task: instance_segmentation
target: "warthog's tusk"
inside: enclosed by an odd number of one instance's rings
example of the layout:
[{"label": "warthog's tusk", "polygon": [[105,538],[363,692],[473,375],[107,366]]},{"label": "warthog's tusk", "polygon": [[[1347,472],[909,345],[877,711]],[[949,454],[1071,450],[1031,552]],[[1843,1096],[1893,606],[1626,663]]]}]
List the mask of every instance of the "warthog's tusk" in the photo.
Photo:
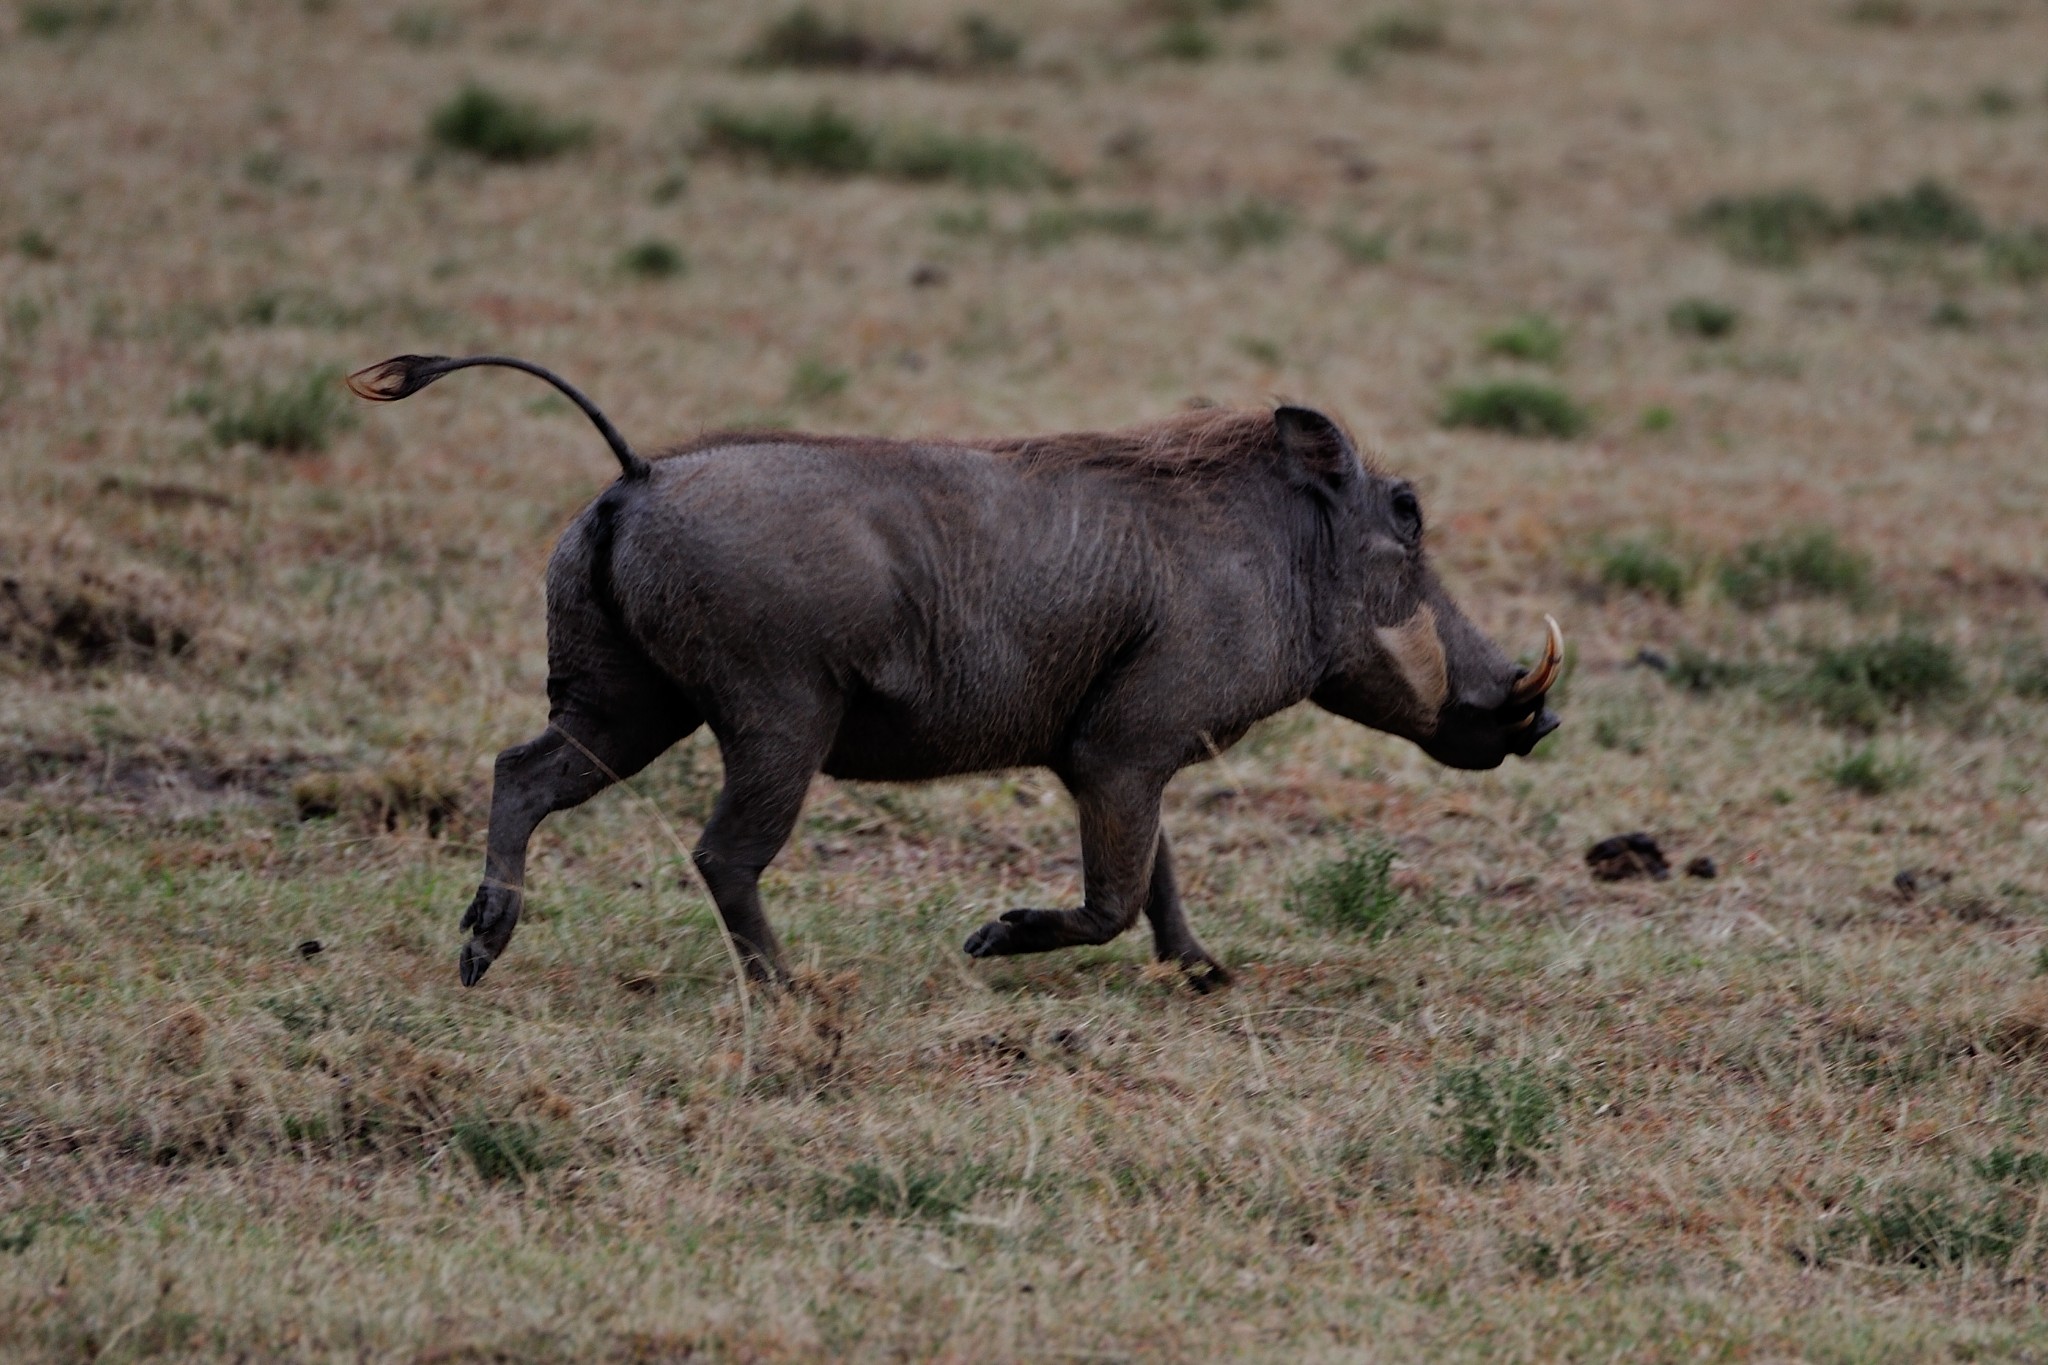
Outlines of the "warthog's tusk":
[{"label": "warthog's tusk", "polygon": [[1545,614],[1547,632],[1544,654],[1534,669],[1516,682],[1509,695],[1509,704],[1523,702],[1547,693],[1555,682],[1563,661],[1563,643],[1561,629],[1553,616]]}]

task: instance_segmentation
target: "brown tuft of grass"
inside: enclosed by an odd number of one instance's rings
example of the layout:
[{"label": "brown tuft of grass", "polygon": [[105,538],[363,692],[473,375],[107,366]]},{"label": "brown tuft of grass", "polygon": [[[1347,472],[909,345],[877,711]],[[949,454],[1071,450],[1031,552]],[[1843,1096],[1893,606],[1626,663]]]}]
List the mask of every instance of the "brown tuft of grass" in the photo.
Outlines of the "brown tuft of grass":
[{"label": "brown tuft of grass", "polygon": [[323,771],[306,774],[292,783],[291,798],[301,820],[343,817],[384,832],[418,829],[432,837],[440,835],[449,824],[474,808],[477,794],[472,780],[418,754],[403,754],[375,767],[338,772]]},{"label": "brown tuft of grass", "polygon": [[188,1006],[177,1010],[156,1029],[151,1059],[157,1064],[175,1073],[189,1073],[197,1071],[204,1061],[208,1026],[205,1017],[195,1008]]},{"label": "brown tuft of grass", "polygon": [[58,670],[112,666],[134,667],[187,654],[200,638],[205,614],[189,593],[165,574],[111,552],[77,532],[38,533],[18,526],[0,528],[0,656],[29,667]]}]

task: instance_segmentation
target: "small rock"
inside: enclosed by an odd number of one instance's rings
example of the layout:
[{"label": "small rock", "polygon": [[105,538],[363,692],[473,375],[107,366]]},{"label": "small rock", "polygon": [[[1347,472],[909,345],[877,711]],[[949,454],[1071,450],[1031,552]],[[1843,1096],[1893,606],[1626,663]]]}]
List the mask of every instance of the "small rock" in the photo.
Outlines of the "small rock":
[{"label": "small rock", "polygon": [[1586,860],[1595,878],[1606,882],[1645,876],[1660,880],[1668,879],[1670,873],[1669,864],[1655,840],[1646,833],[1638,831],[1617,835],[1600,841],[1587,850]]},{"label": "small rock", "polygon": [[314,939],[309,939],[298,943],[296,951],[304,959],[309,959],[323,952],[324,946],[321,941]]},{"label": "small rock", "polygon": [[1710,856],[1700,855],[1687,862],[1684,870],[1688,876],[1701,879],[1715,879],[1718,874],[1717,864]]}]

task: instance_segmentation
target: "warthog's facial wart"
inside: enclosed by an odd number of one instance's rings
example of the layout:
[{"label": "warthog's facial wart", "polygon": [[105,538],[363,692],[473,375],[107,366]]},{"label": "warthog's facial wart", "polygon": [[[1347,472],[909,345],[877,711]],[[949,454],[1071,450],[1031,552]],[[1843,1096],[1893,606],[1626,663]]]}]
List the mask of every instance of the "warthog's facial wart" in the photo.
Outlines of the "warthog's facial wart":
[{"label": "warthog's facial wart", "polygon": [[1447,657],[1437,629],[1434,611],[1425,604],[1417,609],[1413,616],[1399,626],[1378,628],[1375,633],[1414,700],[1419,716],[1417,727],[1421,733],[1433,733],[1440,713],[1448,697],[1450,687]]}]

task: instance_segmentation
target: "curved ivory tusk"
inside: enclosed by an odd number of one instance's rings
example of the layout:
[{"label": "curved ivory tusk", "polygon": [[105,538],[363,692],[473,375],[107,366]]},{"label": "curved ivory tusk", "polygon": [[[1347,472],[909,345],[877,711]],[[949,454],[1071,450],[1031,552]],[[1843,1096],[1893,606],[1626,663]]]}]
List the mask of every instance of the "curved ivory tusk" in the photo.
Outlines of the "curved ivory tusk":
[{"label": "curved ivory tusk", "polygon": [[1563,643],[1561,629],[1553,616],[1545,614],[1547,632],[1544,654],[1534,669],[1515,684],[1509,695],[1510,704],[1523,702],[1547,693],[1555,682],[1563,661]]}]

